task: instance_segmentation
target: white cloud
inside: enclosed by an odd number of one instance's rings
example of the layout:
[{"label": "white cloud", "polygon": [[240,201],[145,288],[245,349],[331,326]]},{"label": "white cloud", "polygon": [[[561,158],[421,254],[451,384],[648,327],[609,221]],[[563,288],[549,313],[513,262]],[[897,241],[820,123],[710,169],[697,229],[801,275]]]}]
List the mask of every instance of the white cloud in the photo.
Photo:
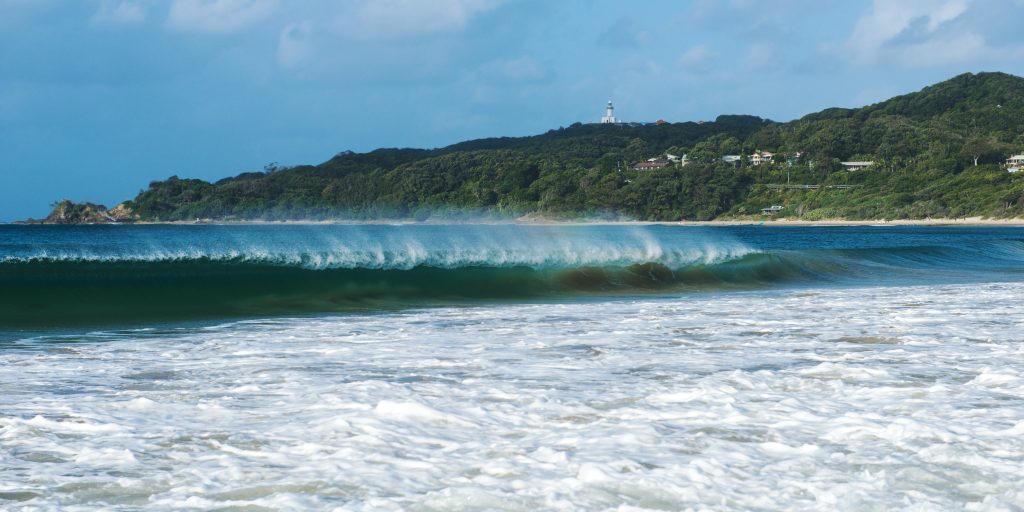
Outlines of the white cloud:
[{"label": "white cloud", "polygon": [[277,5],[277,0],[174,0],[170,8],[168,18],[168,26],[177,30],[218,33],[230,33],[263,20],[273,14]]},{"label": "white cloud", "polygon": [[359,39],[400,39],[442,33],[462,31],[474,16],[495,8],[501,4],[503,0],[364,0],[341,16],[336,26],[343,34]]},{"label": "white cloud", "polygon": [[843,46],[845,53],[861,63],[871,63],[888,60],[907,65],[937,65],[967,61],[978,57],[987,50],[983,38],[961,26],[958,31],[942,30],[968,10],[970,0],[875,0],[869,12],[858,20],[851,35]]},{"label": "white cloud", "polygon": [[139,24],[144,22],[146,18],[146,10],[142,3],[138,1],[124,0],[103,0],[98,9],[91,19],[93,23],[101,24],[124,25]]}]

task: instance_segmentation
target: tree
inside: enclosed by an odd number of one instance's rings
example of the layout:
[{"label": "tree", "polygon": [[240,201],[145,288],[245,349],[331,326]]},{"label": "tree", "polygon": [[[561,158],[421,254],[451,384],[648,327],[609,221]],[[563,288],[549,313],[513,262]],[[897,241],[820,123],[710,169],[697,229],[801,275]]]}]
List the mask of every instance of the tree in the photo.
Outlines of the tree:
[{"label": "tree", "polygon": [[976,167],[982,159],[988,160],[994,158],[998,159],[999,155],[999,143],[990,137],[974,137],[967,140],[960,150],[960,155],[971,160]]}]

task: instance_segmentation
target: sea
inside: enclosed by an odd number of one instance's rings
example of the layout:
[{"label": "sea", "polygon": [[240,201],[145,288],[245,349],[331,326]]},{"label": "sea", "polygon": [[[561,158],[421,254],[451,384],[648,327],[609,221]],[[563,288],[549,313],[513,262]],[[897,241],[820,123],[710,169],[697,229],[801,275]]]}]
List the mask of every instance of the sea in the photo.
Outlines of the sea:
[{"label": "sea", "polygon": [[827,227],[638,225],[396,224],[268,225],[0,226],[0,510],[428,510],[1024,510],[1024,228],[875,226]]}]

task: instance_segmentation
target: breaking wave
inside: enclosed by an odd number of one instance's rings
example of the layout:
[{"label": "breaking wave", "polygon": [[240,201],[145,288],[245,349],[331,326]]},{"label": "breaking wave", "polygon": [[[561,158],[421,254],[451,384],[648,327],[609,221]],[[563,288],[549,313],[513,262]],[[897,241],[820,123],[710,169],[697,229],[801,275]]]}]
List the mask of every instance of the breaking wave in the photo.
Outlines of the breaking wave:
[{"label": "breaking wave", "polygon": [[326,236],[319,230],[258,231],[232,230],[206,232],[200,239],[173,236],[136,239],[119,235],[106,242],[94,236],[75,244],[0,244],[0,326],[15,327],[93,324],[330,312],[503,301],[545,300],[591,296],[687,293],[717,290],[749,290],[806,283],[833,284],[882,282],[962,276],[966,268],[975,279],[986,271],[1020,273],[1024,255],[1024,241],[1004,240],[969,247],[929,246],[853,249],[762,250],[725,237],[694,229],[682,237],[659,238],[644,230],[575,230],[514,229],[506,226],[480,229],[348,230],[341,236]]}]

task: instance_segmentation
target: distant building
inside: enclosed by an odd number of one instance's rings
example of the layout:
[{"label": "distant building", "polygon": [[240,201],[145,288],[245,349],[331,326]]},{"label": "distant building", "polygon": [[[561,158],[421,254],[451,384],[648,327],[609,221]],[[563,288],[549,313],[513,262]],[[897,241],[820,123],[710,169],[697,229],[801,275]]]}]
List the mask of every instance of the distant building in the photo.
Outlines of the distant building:
[{"label": "distant building", "polygon": [[684,166],[688,164],[689,160],[686,154],[680,155],[666,154],[665,158],[674,164],[680,166]]},{"label": "distant building", "polygon": [[1005,163],[1005,165],[1008,169],[1016,169],[1016,171],[1011,170],[1010,172],[1017,172],[1024,167],[1024,154],[1012,155]]},{"label": "distant building", "polygon": [[633,169],[636,170],[654,170],[668,167],[673,164],[670,160],[664,159],[653,159],[647,161],[634,164]]},{"label": "distant building", "polygon": [[786,157],[786,161],[788,165],[792,166],[798,164],[801,159],[803,155],[800,151],[790,154]]},{"label": "distant building", "polygon": [[614,124],[618,122],[614,116],[614,108],[611,100],[609,100],[606,107],[606,115],[601,118],[601,124]]},{"label": "distant building", "polygon": [[774,157],[774,153],[766,152],[756,151],[749,157],[750,164],[755,166],[763,164],[768,164],[772,163]]},{"label": "distant building", "polygon": [[778,205],[774,205],[769,207],[761,209],[762,214],[769,215],[773,215],[784,209],[783,206]]},{"label": "distant building", "polygon": [[742,157],[739,155],[726,155],[721,158],[722,162],[730,163],[738,167],[742,161]]},{"label": "distant building", "polygon": [[844,169],[848,171],[857,171],[866,169],[872,166],[875,163],[872,161],[851,161],[847,162],[843,161],[845,162],[840,162]]},{"label": "distant building", "polygon": [[657,119],[654,124],[657,125],[664,125],[668,124],[668,122],[662,119]]}]

